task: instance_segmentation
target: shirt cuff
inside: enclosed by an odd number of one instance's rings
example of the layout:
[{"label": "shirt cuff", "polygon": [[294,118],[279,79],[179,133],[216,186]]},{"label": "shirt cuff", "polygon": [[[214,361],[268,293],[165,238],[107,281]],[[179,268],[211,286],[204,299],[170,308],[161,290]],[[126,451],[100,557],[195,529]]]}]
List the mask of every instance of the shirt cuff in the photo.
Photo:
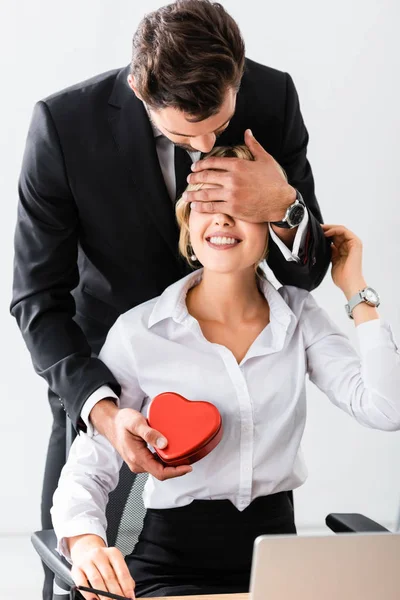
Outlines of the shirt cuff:
[{"label": "shirt cuff", "polygon": [[105,529],[96,521],[80,520],[70,523],[64,532],[62,537],[57,540],[57,544],[56,551],[62,556],[71,564],[72,564],[70,553],[67,544],[66,539],[68,538],[86,534],[92,534],[97,535],[102,538],[107,546],[107,539]]},{"label": "shirt cuff", "polygon": [[398,345],[394,337],[392,329],[390,324],[381,318],[376,319],[372,319],[356,326],[356,331],[358,339],[360,350],[364,353],[377,348],[387,347],[392,348],[394,347],[397,352],[400,353]]},{"label": "shirt cuff", "polygon": [[300,262],[299,251],[304,242],[305,237],[307,232],[309,220],[308,210],[306,209],[302,220],[300,224],[298,225],[296,234],[293,243],[292,250],[289,249],[285,244],[278,236],[275,232],[269,223],[269,232],[271,237],[281,251],[283,255],[287,261],[291,261]]},{"label": "shirt cuff", "polygon": [[115,399],[118,407],[119,403],[119,398],[108,385],[103,385],[90,395],[83,406],[81,413],[81,418],[85,424],[87,428],[87,432],[86,432],[89,437],[93,437],[95,433],[94,427],[92,425],[89,418],[90,413],[93,407],[100,401],[110,397]]}]

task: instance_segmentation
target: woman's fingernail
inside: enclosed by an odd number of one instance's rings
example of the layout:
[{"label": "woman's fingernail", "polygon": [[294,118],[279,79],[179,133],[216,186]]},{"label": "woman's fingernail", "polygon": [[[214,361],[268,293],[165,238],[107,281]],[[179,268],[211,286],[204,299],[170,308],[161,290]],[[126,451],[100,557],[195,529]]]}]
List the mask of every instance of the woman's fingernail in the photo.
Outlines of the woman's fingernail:
[{"label": "woman's fingernail", "polygon": [[196,202],[191,202],[190,207],[191,209],[196,210],[197,204]]},{"label": "woman's fingernail", "polygon": [[196,168],[197,162],[193,162],[191,166],[191,170],[194,171]]},{"label": "woman's fingernail", "polygon": [[156,444],[157,448],[161,449],[165,448],[167,444],[167,440],[164,438],[158,438],[156,442]]}]

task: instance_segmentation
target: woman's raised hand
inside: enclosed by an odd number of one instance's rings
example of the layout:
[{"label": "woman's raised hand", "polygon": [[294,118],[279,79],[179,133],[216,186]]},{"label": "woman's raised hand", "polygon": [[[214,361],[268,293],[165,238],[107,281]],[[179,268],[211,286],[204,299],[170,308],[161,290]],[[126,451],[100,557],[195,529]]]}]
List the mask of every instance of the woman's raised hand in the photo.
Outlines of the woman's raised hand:
[{"label": "woman's raised hand", "polygon": [[[68,542],[72,563],[71,575],[76,585],[89,587],[110,592],[128,598],[135,598],[134,591],[135,585],[123,556],[119,549],[112,547],[107,547],[102,539],[96,535],[88,534],[68,538]],[[85,600],[97,600],[105,597],[89,592],[80,591]]]},{"label": "woman's raised hand", "polygon": [[326,237],[331,238],[331,256],[332,266],[331,273],[333,281],[344,293],[348,299],[355,293],[366,286],[366,283],[362,273],[362,242],[353,232],[341,225],[323,224],[321,226]]}]

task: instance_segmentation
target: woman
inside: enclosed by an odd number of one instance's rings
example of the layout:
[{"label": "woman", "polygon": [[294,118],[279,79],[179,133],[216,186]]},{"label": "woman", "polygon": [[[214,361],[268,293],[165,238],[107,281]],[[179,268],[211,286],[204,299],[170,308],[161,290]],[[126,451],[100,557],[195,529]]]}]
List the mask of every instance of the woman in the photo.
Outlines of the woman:
[{"label": "woman", "polygon": [[[134,552],[124,560],[119,550],[106,547],[105,510],[108,494],[116,485],[122,460],[103,435],[80,435],[74,442],[56,492],[52,514],[61,553],[72,560],[74,581],[133,598],[134,578],[137,596],[149,596],[239,592],[248,590],[253,541],[259,534],[296,533],[289,493],[307,478],[300,448],[306,418],[305,374],[338,406],[364,425],[384,430],[400,430],[400,357],[389,326],[380,320],[377,309],[362,302],[353,309],[362,360],[308,291],[286,285],[277,291],[264,277],[259,265],[267,256],[269,225],[235,220],[229,215],[192,212],[187,204],[179,201],[176,211],[181,230],[180,251],[194,266],[204,266],[168,288],[161,296],[123,314],[111,329],[100,355],[122,386],[120,408],[133,408],[146,415],[149,401],[163,391],[174,391],[192,400],[207,400],[217,405],[225,425],[221,443],[205,458],[182,471],[184,476],[161,482],[150,476],[143,495],[147,511],[142,533]],[[332,278],[348,299],[367,286],[362,274],[362,249],[360,240],[343,226],[323,225],[324,233],[332,239]],[[216,148],[210,154],[252,159],[247,147]]]}]

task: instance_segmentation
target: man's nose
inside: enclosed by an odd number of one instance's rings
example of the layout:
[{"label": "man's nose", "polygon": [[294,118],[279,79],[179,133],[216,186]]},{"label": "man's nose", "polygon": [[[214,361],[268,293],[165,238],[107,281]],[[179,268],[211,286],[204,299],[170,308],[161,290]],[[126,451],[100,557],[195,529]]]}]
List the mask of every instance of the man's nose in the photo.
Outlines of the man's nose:
[{"label": "man's nose", "polygon": [[195,149],[203,153],[207,153],[211,151],[215,144],[216,138],[215,134],[209,134],[207,135],[194,137],[191,141],[191,146]]}]

